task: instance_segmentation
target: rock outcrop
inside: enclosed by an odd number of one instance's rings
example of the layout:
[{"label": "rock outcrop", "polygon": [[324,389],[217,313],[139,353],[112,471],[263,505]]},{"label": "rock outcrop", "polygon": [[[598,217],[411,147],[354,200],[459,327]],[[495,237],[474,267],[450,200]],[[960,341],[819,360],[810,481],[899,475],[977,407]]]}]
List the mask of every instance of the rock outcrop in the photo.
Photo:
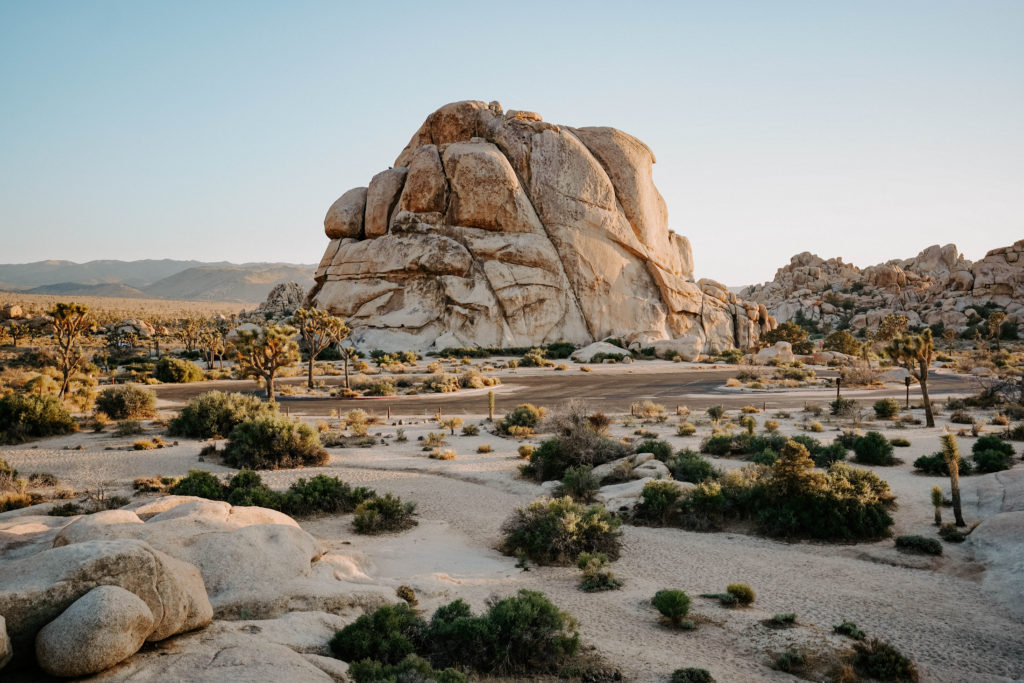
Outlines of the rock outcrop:
[{"label": "rock outcrop", "polygon": [[448,104],[429,116],[390,168],[372,177],[367,187],[348,190],[330,208],[323,224],[330,241],[316,274],[310,301],[347,319],[357,345],[392,350],[453,346],[529,346],[564,340],[583,346],[613,336],[647,347],[658,341],[679,341],[673,352],[690,357],[734,347],[751,347],[773,323],[762,306],[741,301],[718,282],[695,279],[689,240],[669,230],[666,206],[650,175],[655,156],[643,142],[611,127],[574,128],[546,123],[535,112],[503,111],[498,103],[466,101]]},{"label": "rock outcrop", "polygon": [[837,326],[845,323],[854,329],[873,329],[890,313],[906,315],[911,325],[941,325],[959,332],[982,321],[985,310],[1002,310],[1007,314],[1006,322],[1017,326],[1019,336],[1024,336],[1024,239],[1009,246],[989,251],[983,259],[971,263],[951,244],[930,246],[911,259],[889,261],[862,269],[836,258],[825,260],[807,251],[793,256],[789,264],[779,269],[771,282],[747,287],[739,293],[741,297],[764,306],[769,314],[782,322],[802,316],[813,321]]}]

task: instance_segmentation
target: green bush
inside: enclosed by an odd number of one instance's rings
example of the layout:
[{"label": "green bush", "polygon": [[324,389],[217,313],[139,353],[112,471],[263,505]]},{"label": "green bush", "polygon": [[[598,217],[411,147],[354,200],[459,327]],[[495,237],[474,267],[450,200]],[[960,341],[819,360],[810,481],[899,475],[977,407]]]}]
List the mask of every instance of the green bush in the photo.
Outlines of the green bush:
[{"label": "green bush", "polygon": [[353,527],[357,533],[366,534],[376,534],[407,529],[417,524],[414,516],[416,503],[405,503],[398,497],[394,497],[389,493],[382,497],[374,497],[366,499],[355,508],[355,515],[353,521]]},{"label": "green bush", "polygon": [[774,664],[777,669],[784,672],[793,674],[801,670],[807,663],[806,655],[794,648],[790,648],[776,658]]},{"label": "green bush", "polygon": [[848,415],[854,411],[856,407],[856,402],[852,399],[839,398],[830,402],[830,414],[834,416],[843,416]]},{"label": "green bush", "polygon": [[597,592],[617,589],[621,587],[622,583],[611,571],[607,569],[608,557],[602,553],[581,553],[577,560],[577,567],[582,570],[583,577],[578,587],[585,592]]},{"label": "green bush", "polygon": [[979,472],[985,473],[1001,471],[1008,469],[1012,466],[1012,459],[1015,454],[1013,446],[996,435],[983,435],[978,438],[972,446],[972,458]]},{"label": "green bush", "polygon": [[696,483],[717,478],[717,472],[711,462],[707,460],[694,451],[689,449],[680,450],[673,458],[668,460],[666,464],[675,480]]},{"label": "green bush", "polygon": [[940,542],[934,539],[918,535],[907,535],[895,537],[895,547],[901,551],[918,554],[938,555],[942,555],[942,547]]},{"label": "green bush", "polygon": [[587,426],[581,426],[568,432],[557,434],[554,438],[546,440],[529,456],[535,478],[540,481],[561,479],[568,468],[583,465],[595,466],[624,457],[629,453],[627,447],[617,441],[601,435]]},{"label": "green bush", "polygon": [[[914,468],[928,475],[949,477],[949,471],[942,451],[929,455],[921,456],[915,460],[913,464]],[[958,470],[960,476],[967,476],[973,473],[973,465],[970,461],[963,459],[959,459]]]},{"label": "green bush", "polygon": [[612,559],[618,558],[620,548],[620,521],[601,506],[586,507],[568,497],[551,499],[542,499],[535,501],[525,508],[518,508],[503,525],[503,551],[510,555],[524,555],[539,564],[568,564],[576,561],[581,553],[603,553]]},{"label": "green bush", "polygon": [[857,438],[853,445],[853,450],[855,454],[855,461],[861,464],[878,465],[894,465],[897,461],[893,456],[893,446],[880,432],[870,431],[864,436]]},{"label": "green bush", "polygon": [[117,420],[132,418],[152,417],[155,413],[155,407],[156,397],[153,391],[134,385],[128,384],[106,388],[97,395],[95,402],[96,409],[104,413],[112,419]]},{"label": "green bush", "polygon": [[966,540],[967,535],[959,529],[952,523],[945,523],[940,526],[938,533],[939,535],[944,541],[954,543],[960,543]]},{"label": "green bush", "polygon": [[820,445],[811,451],[811,457],[817,467],[826,468],[826,469],[836,462],[845,460],[846,456],[846,449],[840,442],[834,442],[828,446]]},{"label": "green bush", "polygon": [[716,683],[711,674],[705,669],[701,668],[687,667],[689,668],[678,669],[673,672],[670,679],[670,683]]},{"label": "green bush", "polygon": [[233,476],[229,482],[225,499],[230,505],[249,506],[255,506],[279,510],[283,508],[283,496],[271,489],[263,483],[259,474],[251,470],[243,469]]},{"label": "green bush", "polygon": [[170,435],[194,438],[215,438],[228,436],[238,424],[263,416],[276,415],[277,411],[275,404],[266,403],[255,397],[241,394],[213,391],[202,394],[191,400],[181,412],[168,422],[168,431]]},{"label": "green bush", "polygon": [[511,427],[522,427],[532,430],[538,427],[544,418],[545,412],[543,408],[538,408],[530,404],[521,404],[505,415],[498,425],[499,429],[502,433],[509,434]]},{"label": "green bush", "polygon": [[838,634],[847,636],[855,640],[862,640],[866,637],[864,631],[858,628],[854,622],[846,621],[844,620],[842,623],[833,627],[833,631]]},{"label": "green bush", "polygon": [[875,416],[880,419],[889,419],[895,417],[900,411],[900,406],[898,402],[890,398],[884,398],[876,401],[873,405]]},{"label": "green bush", "polygon": [[349,663],[348,674],[355,683],[386,683],[402,681],[429,681],[435,683],[469,683],[469,678],[464,674],[451,668],[438,671],[431,667],[428,661],[414,654],[409,654],[398,664],[388,665],[368,659]]},{"label": "green bush", "polygon": [[163,355],[157,362],[154,371],[154,377],[162,382],[169,383],[189,383],[204,380],[203,371],[194,363],[188,360]]},{"label": "green bush", "polygon": [[200,470],[190,470],[187,476],[183,478],[168,488],[168,493],[173,495],[194,496],[215,500],[223,500],[226,495],[226,488],[214,474]]},{"label": "green bush", "polygon": [[853,667],[858,674],[865,677],[882,681],[907,681],[914,682],[918,680],[918,673],[914,664],[893,646],[876,638],[872,638],[864,642],[858,642],[854,644]]},{"label": "green bush", "polygon": [[691,602],[689,596],[681,590],[677,590],[664,589],[658,591],[652,599],[652,603],[657,610],[674,626],[679,626],[683,621],[689,612]]},{"label": "green bush", "polygon": [[381,607],[371,614],[360,616],[356,621],[337,632],[330,642],[330,647],[334,655],[341,660],[351,662],[365,660],[370,660],[384,664],[396,664],[423,646],[427,624],[405,603]]},{"label": "green bush", "polygon": [[31,438],[38,438],[70,433],[75,431],[76,425],[70,414],[62,405],[58,397],[51,395],[21,394],[11,394],[0,398],[0,443],[18,443]]},{"label": "green bush", "polygon": [[637,444],[634,449],[634,453],[650,453],[654,455],[657,460],[665,462],[672,456],[672,448],[670,444],[664,441],[653,439],[645,439]]},{"label": "green bush", "polygon": [[749,585],[741,583],[732,583],[727,586],[726,592],[735,597],[738,603],[745,606],[754,602],[756,598],[755,592]]},{"label": "green bush", "polygon": [[904,438],[900,437],[890,438],[890,443],[895,447],[903,448],[912,446],[911,445],[910,441]]},{"label": "green bush", "polygon": [[672,523],[679,510],[679,502],[684,496],[683,490],[672,481],[666,480],[654,480],[646,483],[641,493],[640,500],[634,509],[634,520],[638,522],[646,522],[658,525],[668,525]]},{"label": "green bush", "polygon": [[485,617],[492,640],[493,656],[492,665],[487,668],[495,673],[510,674],[537,671],[547,672],[556,670],[569,657],[575,654],[579,646],[579,637],[574,619],[566,613],[560,610],[541,593],[536,591],[520,590],[517,595],[491,604]]},{"label": "green bush", "polygon": [[231,431],[223,455],[224,462],[234,467],[253,469],[276,469],[324,465],[329,459],[327,451],[322,448],[317,432],[307,424],[294,421],[283,415],[276,414],[262,416],[238,425]]},{"label": "green bush", "polygon": [[282,510],[291,515],[306,515],[317,513],[339,514],[353,511],[362,503],[376,496],[375,491],[362,487],[353,487],[337,478],[324,475],[317,475],[308,480],[301,478],[291,485],[284,495]]},{"label": "green bush", "polygon": [[702,452],[717,456],[725,456],[732,453],[733,443],[733,437],[726,434],[712,436],[705,440],[701,447]]},{"label": "green bush", "polygon": [[586,465],[582,465],[575,467],[571,467],[566,470],[561,481],[555,492],[557,496],[569,496],[580,502],[591,502],[600,487],[600,481],[592,474],[593,468]]},{"label": "green bush", "polygon": [[767,466],[773,465],[778,459],[778,453],[769,448],[756,453],[750,457],[750,461],[755,464]]}]

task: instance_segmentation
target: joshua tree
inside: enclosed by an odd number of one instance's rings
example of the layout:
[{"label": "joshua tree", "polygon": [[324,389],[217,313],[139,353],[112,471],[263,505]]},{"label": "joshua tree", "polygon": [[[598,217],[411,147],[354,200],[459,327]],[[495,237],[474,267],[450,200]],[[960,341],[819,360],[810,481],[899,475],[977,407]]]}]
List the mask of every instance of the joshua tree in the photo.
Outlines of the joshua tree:
[{"label": "joshua tree", "polygon": [[943,456],[949,472],[951,487],[951,496],[956,526],[966,526],[962,513],[959,482],[959,464],[960,456],[957,442],[954,434],[947,432],[941,436]]},{"label": "joshua tree", "polygon": [[952,328],[945,328],[942,335],[944,340],[946,341],[946,347],[948,351],[952,351],[957,335],[956,330]]},{"label": "joshua tree", "polygon": [[454,437],[455,429],[463,425],[463,419],[456,417],[451,417],[453,418],[448,418],[441,421],[441,426],[445,428],[449,428],[452,436],[453,435]]},{"label": "joshua tree", "polygon": [[294,312],[292,320],[302,337],[308,352],[307,375],[307,384],[309,388],[313,388],[313,369],[315,360],[323,350],[334,344],[338,344],[349,336],[350,330],[340,317],[333,316],[323,309],[311,308],[300,308]]},{"label": "joshua tree", "polygon": [[214,361],[219,357],[223,360],[223,355],[225,351],[225,344],[224,339],[220,332],[214,328],[206,327],[200,333],[197,340],[197,345],[206,361],[208,369],[212,369]]},{"label": "joshua tree", "polygon": [[909,321],[907,317],[903,315],[889,314],[879,322],[875,340],[881,342],[888,342],[899,336],[906,334],[909,327]]},{"label": "joshua tree", "polygon": [[901,335],[893,339],[886,348],[886,352],[893,360],[907,369],[910,374],[918,380],[921,390],[926,417],[926,424],[929,428],[935,426],[934,418],[927,387],[929,369],[934,351],[934,347],[931,329],[927,327],[921,334],[911,335]]},{"label": "joshua tree", "polygon": [[943,501],[942,492],[940,486],[934,486],[931,490],[931,501],[934,507],[934,518],[936,526],[940,526],[942,522],[942,517],[941,513]]},{"label": "joshua tree", "polygon": [[988,332],[990,337],[994,342],[996,350],[1000,350],[1000,340],[1003,323],[1006,317],[1006,313],[997,311],[990,314],[987,321]]},{"label": "joshua tree", "polygon": [[495,402],[495,395],[494,391],[488,391],[488,415],[489,413],[488,422],[494,422]]},{"label": "joshua tree", "polygon": [[14,348],[17,348],[19,339],[27,338],[31,336],[31,328],[24,324],[16,324],[9,325],[8,332],[12,339],[12,344]]},{"label": "joshua tree", "polygon": [[256,331],[238,330],[238,339],[235,343],[237,360],[245,374],[262,378],[265,384],[269,401],[274,403],[274,379],[279,369],[293,364],[299,359],[298,344],[293,338],[297,331],[291,327],[270,323]]},{"label": "joshua tree", "polygon": [[187,352],[191,352],[195,349],[204,326],[202,321],[199,317],[190,316],[182,321],[176,335],[182,342]]},{"label": "joshua tree", "polygon": [[54,335],[58,365],[62,378],[58,394],[61,398],[65,397],[72,377],[80,366],[84,358],[79,342],[83,334],[94,326],[86,306],[73,303],[58,303],[48,314],[53,317]]},{"label": "joshua tree", "polygon": [[339,343],[338,347],[342,357],[344,370],[344,385],[346,389],[350,389],[349,367],[351,362],[359,358],[358,351],[353,347]]}]

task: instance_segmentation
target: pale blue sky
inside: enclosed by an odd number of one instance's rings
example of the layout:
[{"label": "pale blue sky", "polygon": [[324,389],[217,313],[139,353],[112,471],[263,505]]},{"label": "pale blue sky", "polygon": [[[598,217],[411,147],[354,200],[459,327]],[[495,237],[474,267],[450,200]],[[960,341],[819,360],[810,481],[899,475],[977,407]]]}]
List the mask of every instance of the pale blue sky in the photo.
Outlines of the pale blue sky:
[{"label": "pale blue sky", "polygon": [[862,264],[911,255],[929,244],[955,242],[973,259],[1024,236],[1024,0],[609,2],[200,2],[0,0],[0,261],[178,258],[317,262],[325,245],[322,216],[335,197],[389,166],[426,115],[445,102],[463,99],[498,100],[507,108],[536,110],[555,124],[616,126],[646,141],[656,153],[655,179],[669,206],[670,225],[693,242],[698,275],[737,285],[768,279],[794,252],[808,250]]}]

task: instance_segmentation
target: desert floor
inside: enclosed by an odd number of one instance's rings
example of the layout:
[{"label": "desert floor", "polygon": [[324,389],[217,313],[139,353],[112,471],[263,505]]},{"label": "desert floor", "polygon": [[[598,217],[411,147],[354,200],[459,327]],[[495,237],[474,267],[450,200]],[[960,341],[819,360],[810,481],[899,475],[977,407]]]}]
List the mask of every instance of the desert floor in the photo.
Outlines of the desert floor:
[{"label": "desert floor", "polygon": [[[483,426],[479,436],[448,436],[459,457],[450,461],[429,460],[416,438],[439,428],[419,411],[393,412],[391,422],[369,428],[379,443],[373,447],[333,449],[326,467],[260,473],[270,486],[281,489],[301,477],[324,473],[418,502],[419,526],[405,532],[375,538],[353,534],[349,515],[299,519],[302,526],[334,551],[352,555],[375,584],[414,586],[426,613],[459,596],[480,610],[490,596],[505,596],[521,588],[539,589],[577,618],[584,641],[631,681],[664,681],[676,667],[705,667],[720,681],[793,680],[768,664],[791,644],[815,650],[851,644],[831,631],[844,618],[891,643],[915,660],[925,681],[992,681],[1024,678],[1024,614],[1018,594],[1008,594],[973,556],[970,544],[945,544],[942,558],[898,554],[891,540],[853,545],[788,543],[737,533],[694,533],[677,529],[624,526],[622,557],[611,567],[624,584],[622,590],[592,594],[578,591],[579,571],[572,567],[531,567],[526,572],[497,550],[502,522],[516,509],[545,494],[541,486],[518,477],[520,442],[492,435],[482,413],[446,412]],[[160,450],[130,451],[134,437],[83,433],[0,449],[0,456],[23,473],[50,472],[75,490],[98,487],[129,494],[134,478],[155,475],[180,476],[197,467],[227,476],[236,470],[197,458],[202,443],[185,440]],[[948,491],[947,479],[913,474],[913,459],[937,451],[946,416],[932,429],[877,421],[859,427],[909,439],[912,446],[895,450],[902,465],[871,468],[889,482],[898,499],[895,534],[935,535],[929,491],[936,484]],[[1024,465],[1018,461],[1013,471],[963,478],[964,512],[970,524],[1005,509],[1007,496],[1023,497]],[[690,394],[679,388],[679,405],[715,402],[769,404],[768,413],[756,415],[759,425],[783,404],[828,403],[832,392],[795,392],[762,399],[761,395]],[[699,627],[689,633],[663,628],[649,598],[661,588],[681,588],[691,595]],[[675,414],[664,423],[628,427],[620,410],[612,435],[629,436],[641,426],[678,448],[696,448],[711,429],[703,412],[695,409],[689,419],[699,424],[696,437],[675,436]],[[748,582],[758,593],[751,609],[727,609],[697,595],[720,591],[732,581]],[[783,630],[768,629],[761,621],[784,612],[795,612],[800,626]],[[826,431],[811,435],[828,443],[848,422],[828,418],[827,410],[820,419]],[[783,433],[798,433],[799,409],[781,420]],[[620,369],[616,376],[624,393],[637,375]],[[740,467],[743,461],[711,458],[719,468]],[[393,437],[400,427],[410,439],[398,444]],[[961,451],[969,454],[971,438],[961,438]],[[477,454],[477,446],[492,445],[493,453]],[[673,411],[677,401],[655,395]],[[498,405],[505,411],[515,403],[502,397]],[[886,393],[900,397],[903,387],[891,387]],[[633,400],[647,397],[638,389],[629,393]],[[326,410],[309,421],[329,420]],[[148,437],[163,431],[149,426]]]}]

